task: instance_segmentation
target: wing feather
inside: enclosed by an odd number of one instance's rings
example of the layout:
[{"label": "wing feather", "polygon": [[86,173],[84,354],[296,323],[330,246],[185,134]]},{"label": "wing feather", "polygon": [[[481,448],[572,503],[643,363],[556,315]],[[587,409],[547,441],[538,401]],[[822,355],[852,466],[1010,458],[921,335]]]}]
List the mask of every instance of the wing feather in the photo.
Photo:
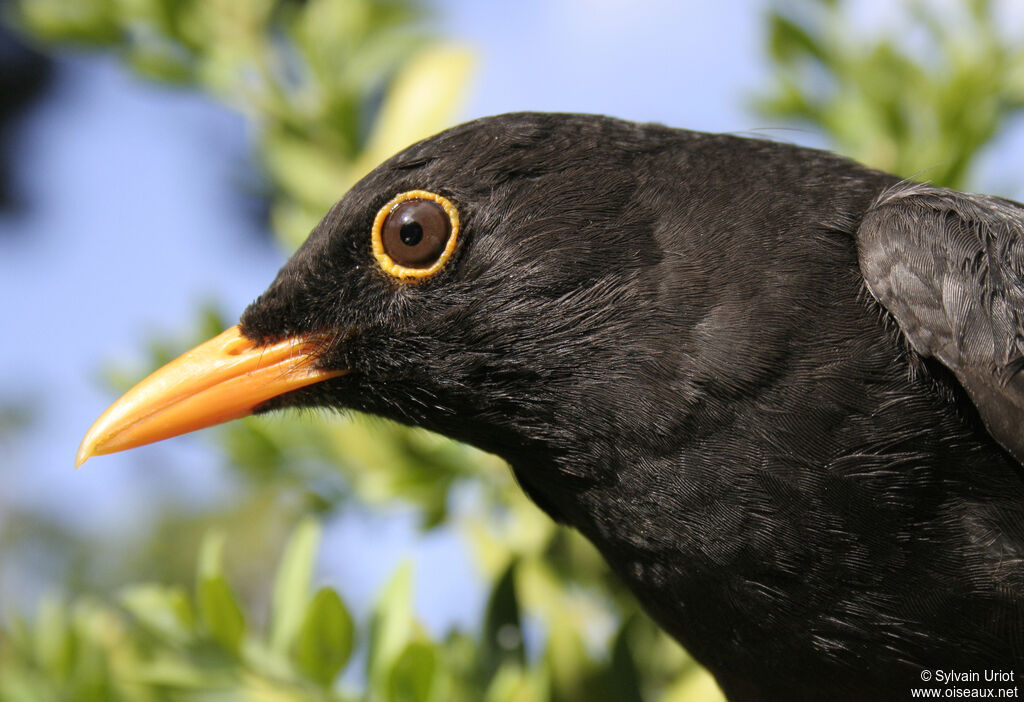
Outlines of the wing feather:
[{"label": "wing feather", "polygon": [[882,193],[866,214],[857,232],[860,266],[871,294],[892,314],[914,350],[923,356],[933,357],[951,369],[974,402],[991,435],[1024,464],[1024,240],[1024,206],[999,198],[958,192],[928,185],[903,183]]}]

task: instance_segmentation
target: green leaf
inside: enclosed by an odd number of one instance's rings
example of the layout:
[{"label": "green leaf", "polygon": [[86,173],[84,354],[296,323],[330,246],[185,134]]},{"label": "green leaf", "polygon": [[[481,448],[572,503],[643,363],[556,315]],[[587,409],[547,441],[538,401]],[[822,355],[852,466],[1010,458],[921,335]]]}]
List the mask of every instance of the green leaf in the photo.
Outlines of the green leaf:
[{"label": "green leaf", "polygon": [[70,674],[75,655],[75,639],[68,618],[68,614],[63,602],[55,596],[44,596],[40,602],[35,625],[35,656],[39,665],[53,679],[64,679]]},{"label": "green leaf", "polygon": [[114,4],[109,0],[82,0],[72,3],[61,0],[22,0],[17,7],[20,21],[32,31],[47,39],[73,43],[102,44],[118,40],[122,36]]},{"label": "green leaf", "polygon": [[484,666],[483,674],[488,680],[503,663],[513,663],[521,665],[525,664],[525,654],[521,627],[520,612],[515,583],[518,562],[513,560],[495,584],[486,609],[483,633],[484,650],[481,660]]},{"label": "green leaf", "polygon": [[546,693],[547,683],[543,676],[544,670],[540,667],[533,667],[529,669],[524,669],[516,665],[507,665],[500,668],[490,682],[483,698],[484,702],[547,702],[549,698]]},{"label": "green leaf", "polygon": [[218,530],[210,530],[204,536],[200,545],[197,572],[197,585],[202,579],[223,576],[223,552],[225,541],[225,536],[223,532]]},{"label": "green leaf", "polygon": [[592,685],[594,666],[587,652],[578,619],[563,612],[557,612],[549,623],[550,629],[545,660],[550,676],[551,699],[555,702],[579,702],[611,699],[608,695],[598,693],[607,692]]},{"label": "green leaf", "polygon": [[413,629],[412,596],[412,572],[409,564],[401,566],[381,594],[371,616],[369,636],[369,650],[367,660],[367,676],[369,680],[371,693],[383,697],[387,689],[387,673],[410,639]]},{"label": "green leaf", "polygon": [[[225,687],[232,684],[229,669],[197,666],[185,659],[162,657],[151,661],[141,661],[132,665],[130,671],[125,674],[125,681],[137,689],[156,688],[171,688],[177,695],[169,698],[173,700],[205,700],[210,698],[201,696],[215,689]],[[145,700],[152,699],[145,696]]]},{"label": "green leaf", "polygon": [[343,160],[319,143],[288,129],[281,128],[266,135],[263,150],[264,161],[277,186],[296,200],[314,205],[321,214],[351,185],[351,177]]},{"label": "green leaf", "polygon": [[187,595],[180,587],[155,585],[130,586],[120,592],[120,599],[124,607],[145,626],[172,644],[181,645],[191,640],[194,629],[194,617]]},{"label": "green leaf", "polygon": [[123,620],[119,612],[87,596],[79,599],[71,606],[71,619],[76,639],[75,662],[72,677],[76,702],[103,702],[115,698],[112,676],[114,667],[109,663],[110,647],[109,632],[117,631]]},{"label": "green leaf", "polygon": [[413,641],[408,644],[394,663],[388,678],[388,692],[387,699],[391,702],[426,702],[436,698],[436,691],[438,683],[440,662],[438,653],[434,645],[426,641]]},{"label": "green leaf", "polygon": [[630,641],[631,625],[634,620],[630,619],[621,627],[612,644],[612,656],[610,666],[605,669],[605,675],[607,687],[611,692],[611,697],[620,702],[643,702],[640,692],[641,684],[641,678],[633,648]]},{"label": "green leaf", "polygon": [[666,690],[660,698],[660,702],[728,702],[718,686],[714,678],[707,671],[695,665],[688,674],[683,676]]},{"label": "green leaf", "polygon": [[321,534],[321,527],[314,518],[306,518],[301,521],[294,531],[282,557],[275,580],[273,590],[269,641],[272,650],[284,654],[291,648],[302,623],[309,599],[314,562]]},{"label": "green leaf", "polygon": [[238,653],[245,630],[244,616],[225,578],[219,576],[203,578],[199,583],[198,602],[202,619],[210,635],[227,650],[234,654]]},{"label": "green leaf", "polygon": [[774,59],[783,64],[809,56],[814,58],[823,63],[827,63],[829,57],[818,40],[800,25],[779,13],[771,13],[769,20],[769,48]]},{"label": "green leaf", "polygon": [[234,654],[238,653],[245,626],[244,616],[223,573],[223,551],[225,539],[224,534],[218,531],[211,531],[206,534],[200,547],[197,581],[197,597],[199,613],[207,632],[228,651]]},{"label": "green leaf", "polygon": [[327,688],[346,664],[352,652],[354,640],[354,626],[350,615],[338,594],[331,588],[321,588],[311,601],[298,634],[298,639],[293,658],[303,674]]}]

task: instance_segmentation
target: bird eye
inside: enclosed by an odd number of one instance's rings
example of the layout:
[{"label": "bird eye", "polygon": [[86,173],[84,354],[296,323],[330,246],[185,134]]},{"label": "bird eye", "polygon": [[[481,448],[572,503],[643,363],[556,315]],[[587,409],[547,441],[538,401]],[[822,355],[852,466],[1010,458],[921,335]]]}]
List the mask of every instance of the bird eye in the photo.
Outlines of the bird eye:
[{"label": "bird eye", "polygon": [[442,196],[426,191],[417,190],[400,194],[384,206],[378,213],[373,224],[372,243],[374,256],[383,270],[395,277],[409,281],[426,278],[435,273],[446,263],[454,250],[459,227],[458,213],[452,203]]}]

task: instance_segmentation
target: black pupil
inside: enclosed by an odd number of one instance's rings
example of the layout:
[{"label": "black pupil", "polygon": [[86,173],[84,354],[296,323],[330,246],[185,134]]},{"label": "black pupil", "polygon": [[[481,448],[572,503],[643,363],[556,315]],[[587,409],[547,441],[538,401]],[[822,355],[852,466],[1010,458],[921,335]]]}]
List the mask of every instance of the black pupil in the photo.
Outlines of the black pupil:
[{"label": "black pupil", "polygon": [[423,237],[423,229],[420,223],[414,220],[410,220],[403,223],[400,228],[399,236],[403,244],[407,246],[415,246],[421,242]]}]

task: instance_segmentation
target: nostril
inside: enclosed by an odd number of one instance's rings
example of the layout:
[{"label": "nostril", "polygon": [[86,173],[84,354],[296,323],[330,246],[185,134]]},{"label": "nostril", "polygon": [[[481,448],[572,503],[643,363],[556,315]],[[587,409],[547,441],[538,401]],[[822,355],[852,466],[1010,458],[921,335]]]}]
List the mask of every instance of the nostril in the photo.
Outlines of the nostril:
[{"label": "nostril", "polygon": [[254,347],[253,342],[244,337],[239,337],[229,341],[223,350],[227,355],[236,356]]}]

